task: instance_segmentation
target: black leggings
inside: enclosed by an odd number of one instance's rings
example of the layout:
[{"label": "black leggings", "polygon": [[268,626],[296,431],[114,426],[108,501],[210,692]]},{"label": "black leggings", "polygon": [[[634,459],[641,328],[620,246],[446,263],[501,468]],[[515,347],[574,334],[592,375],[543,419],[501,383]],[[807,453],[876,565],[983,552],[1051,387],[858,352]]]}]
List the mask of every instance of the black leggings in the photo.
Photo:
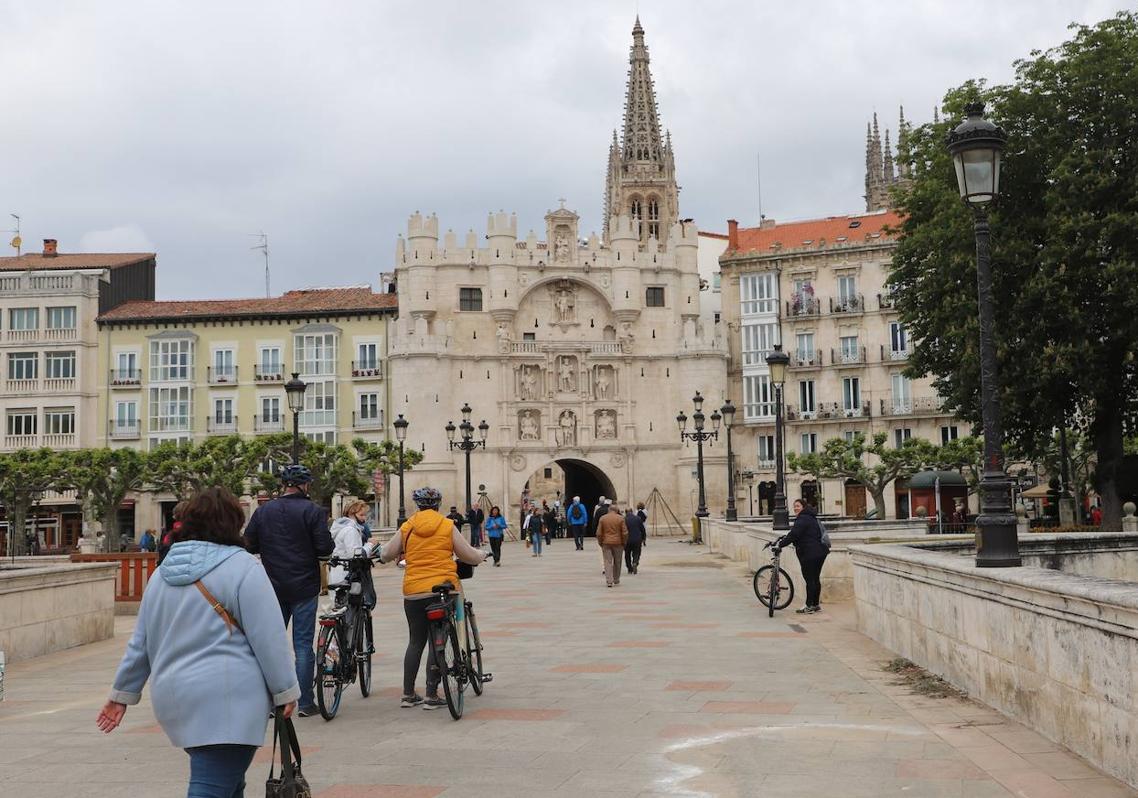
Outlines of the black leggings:
[{"label": "black leggings", "polygon": [[[404,606],[409,632],[409,639],[404,660],[403,694],[408,696],[414,694],[416,677],[429,636],[429,628],[426,612],[427,606],[437,601],[434,596],[417,599],[404,599]],[[426,695],[436,695],[440,680],[440,674],[432,658],[428,656],[426,672]]]},{"label": "black leggings", "polygon": [[489,540],[494,561],[496,563],[500,562],[501,556],[502,537],[491,537]]},{"label": "black leggings", "polygon": [[821,582],[820,576],[827,553],[820,556],[808,559],[800,559],[800,565],[803,577],[806,584],[806,605],[815,607],[820,605]]}]

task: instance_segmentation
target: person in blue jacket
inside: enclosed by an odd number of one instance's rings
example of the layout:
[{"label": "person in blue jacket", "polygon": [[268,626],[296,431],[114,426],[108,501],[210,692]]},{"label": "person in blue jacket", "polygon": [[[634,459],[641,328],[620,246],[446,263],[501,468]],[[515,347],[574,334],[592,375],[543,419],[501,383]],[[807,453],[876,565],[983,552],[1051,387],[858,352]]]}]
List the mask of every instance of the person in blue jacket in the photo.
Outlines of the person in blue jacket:
[{"label": "person in blue jacket", "polygon": [[144,685],[150,681],[153,713],[172,744],[185,749],[190,758],[189,796],[242,796],[245,773],[258,747],[264,744],[271,709],[289,718],[300,694],[286,630],[267,574],[256,558],[244,550],[241,528],[245,516],[236,498],[225,488],[206,488],[188,503],[179,533],[163,563],[145,588],[135,628],[116,674],[110,696],[97,718],[98,728],[107,733],[119,726],[128,706],[139,703]]},{"label": "person in blue jacket", "polygon": [[492,506],[485,522],[485,530],[490,544],[495,566],[500,568],[501,548],[506,529],[508,525],[498,506]]},{"label": "person in blue jacket", "polygon": [[576,550],[584,550],[583,539],[586,527],[589,521],[589,514],[587,509],[581,501],[579,496],[574,496],[572,501],[567,510],[566,515],[566,519],[574,538]]}]

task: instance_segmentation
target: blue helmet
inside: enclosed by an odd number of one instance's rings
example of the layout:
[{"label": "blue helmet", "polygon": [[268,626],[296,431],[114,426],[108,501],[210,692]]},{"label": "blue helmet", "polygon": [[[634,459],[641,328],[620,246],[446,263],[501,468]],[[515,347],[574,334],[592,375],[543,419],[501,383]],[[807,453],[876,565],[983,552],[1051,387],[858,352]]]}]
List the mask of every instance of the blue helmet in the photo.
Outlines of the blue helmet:
[{"label": "blue helmet", "polygon": [[290,487],[313,482],[313,477],[311,471],[305,466],[296,463],[285,466],[280,473],[280,479],[283,484]]},{"label": "blue helmet", "polygon": [[421,509],[438,509],[442,500],[442,495],[440,491],[432,487],[423,487],[414,490],[411,497],[414,504]]}]

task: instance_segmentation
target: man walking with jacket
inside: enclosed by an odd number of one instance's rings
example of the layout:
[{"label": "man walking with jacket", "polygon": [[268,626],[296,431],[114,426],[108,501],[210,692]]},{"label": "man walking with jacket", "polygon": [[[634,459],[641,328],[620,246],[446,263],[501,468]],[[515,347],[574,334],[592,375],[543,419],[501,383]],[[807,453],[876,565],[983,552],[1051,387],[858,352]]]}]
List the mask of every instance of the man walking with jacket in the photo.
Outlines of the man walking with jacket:
[{"label": "man walking with jacket", "polygon": [[576,550],[583,550],[583,540],[585,529],[589,520],[588,512],[578,496],[575,496],[566,513],[567,521],[575,541]]},{"label": "man walking with jacket", "polygon": [[262,505],[253,514],[244,532],[248,552],[260,555],[262,564],[274,588],[286,625],[292,620],[292,635],[297,677],[301,692],[298,714],[303,717],[317,714],[313,690],[315,659],[313,647],[320,580],[320,558],[330,556],[334,547],[324,510],[309,499],[308,493],[313,477],[308,467],[292,463],[281,471],[281,480],[285,487],[283,495]]},{"label": "man walking with jacket", "polygon": [[628,531],[626,544],[624,549],[625,563],[627,569],[630,574],[637,574],[642,548],[646,543],[646,529],[643,521],[638,514],[630,507],[625,516],[625,523]]},{"label": "man walking with jacket", "polygon": [[624,518],[614,504],[610,504],[608,512],[599,519],[597,525],[597,540],[602,552],[607,587],[612,587],[620,584],[621,564],[621,556],[628,539],[628,529]]}]

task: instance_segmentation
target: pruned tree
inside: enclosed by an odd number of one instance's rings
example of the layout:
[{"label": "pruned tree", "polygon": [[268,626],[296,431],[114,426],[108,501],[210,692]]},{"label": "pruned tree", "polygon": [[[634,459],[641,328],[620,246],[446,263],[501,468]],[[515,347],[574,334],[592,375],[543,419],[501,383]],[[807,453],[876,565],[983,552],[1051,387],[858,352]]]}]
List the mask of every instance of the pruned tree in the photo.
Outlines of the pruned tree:
[{"label": "pruned tree", "polygon": [[25,531],[28,513],[47,491],[67,489],[67,457],[49,448],[34,449],[21,449],[8,453],[0,454],[0,503],[4,505],[8,527],[8,549],[11,554],[19,555],[30,553]]},{"label": "pruned tree", "polygon": [[132,492],[142,490],[146,483],[149,459],[147,453],[131,448],[103,449],[85,449],[64,453],[66,463],[65,484],[76,491],[83,511],[85,528],[94,522],[100,523],[104,536],[104,551],[117,551],[117,513],[124,499]]}]

